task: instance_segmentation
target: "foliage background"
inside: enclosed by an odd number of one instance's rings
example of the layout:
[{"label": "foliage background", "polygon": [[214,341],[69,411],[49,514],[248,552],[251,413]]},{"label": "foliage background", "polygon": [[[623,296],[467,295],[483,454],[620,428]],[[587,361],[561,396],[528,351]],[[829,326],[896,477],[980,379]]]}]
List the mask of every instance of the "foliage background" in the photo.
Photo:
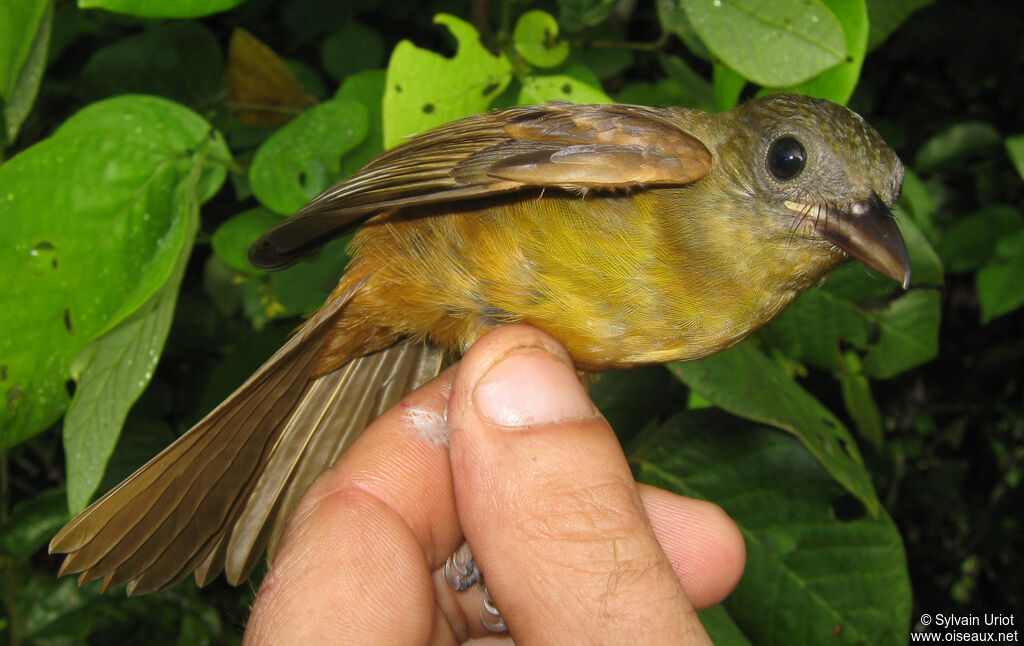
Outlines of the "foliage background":
[{"label": "foliage background", "polygon": [[747,540],[750,560],[742,584],[726,603],[701,615],[718,644],[904,643],[921,612],[1012,612],[1022,607],[1021,547],[1024,319],[1024,189],[1024,20],[1013,2],[794,0],[760,3],[739,0],[538,0],[405,2],[116,0],[26,2],[0,0],[0,97],[3,125],[0,177],[0,525],[0,633],[7,643],[236,643],[259,575],[237,590],[218,583],[201,592],[188,580],[168,592],[134,599],[54,577],[60,560],[46,555],[45,543],[69,515],[121,479],[209,410],[278,346],[301,314],[316,308],[345,265],[343,239],[299,267],[269,276],[248,266],[243,252],[254,236],[403,136],[490,107],[549,100],[618,101],[722,110],[766,88],[786,87],[848,103],[880,130],[910,168],[897,214],[911,250],[915,282],[905,294],[855,264],[842,268],[750,341],[707,361],[607,374],[594,388],[595,397],[622,437],[639,478],[720,503],[738,521]]}]

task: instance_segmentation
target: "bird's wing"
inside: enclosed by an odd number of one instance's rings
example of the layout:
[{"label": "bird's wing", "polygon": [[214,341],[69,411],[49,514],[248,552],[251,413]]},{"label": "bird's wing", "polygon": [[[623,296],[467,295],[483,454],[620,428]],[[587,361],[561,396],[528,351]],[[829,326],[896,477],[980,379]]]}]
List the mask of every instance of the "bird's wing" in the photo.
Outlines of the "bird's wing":
[{"label": "bird's wing", "polygon": [[712,156],[704,144],[661,111],[630,105],[581,105],[554,103],[541,106],[516,107],[467,118],[415,137],[374,160],[351,177],[321,194],[294,216],[260,238],[250,249],[250,260],[257,266],[275,270],[288,266],[313,249],[375,213],[387,210],[474,198],[532,188],[555,188],[569,190],[625,190],[653,186],[682,185],[698,180],[710,171]]}]

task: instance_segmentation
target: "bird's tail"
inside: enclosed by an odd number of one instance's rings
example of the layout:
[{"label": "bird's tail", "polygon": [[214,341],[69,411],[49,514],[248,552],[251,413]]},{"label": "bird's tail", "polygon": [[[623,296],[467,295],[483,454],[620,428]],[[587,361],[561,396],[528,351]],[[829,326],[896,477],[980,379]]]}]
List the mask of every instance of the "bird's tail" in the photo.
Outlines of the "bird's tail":
[{"label": "bird's tail", "polygon": [[232,585],[245,579],[269,545],[273,548],[291,510],[307,486],[338,457],[368,423],[406,394],[436,375],[442,362],[439,349],[408,341],[355,359],[322,376],[315,369],[320,350],[357,286],[347,294],[334,299],[311,319],[234,393],[184,435],[66,525],[51,541],[49,551],[67,553],[59,574],[81,572],[79,584],[102,576],[104,590],[127,582],[129,595],[165,589],[195,571],[198,585],[206,585],[223,569]]}]

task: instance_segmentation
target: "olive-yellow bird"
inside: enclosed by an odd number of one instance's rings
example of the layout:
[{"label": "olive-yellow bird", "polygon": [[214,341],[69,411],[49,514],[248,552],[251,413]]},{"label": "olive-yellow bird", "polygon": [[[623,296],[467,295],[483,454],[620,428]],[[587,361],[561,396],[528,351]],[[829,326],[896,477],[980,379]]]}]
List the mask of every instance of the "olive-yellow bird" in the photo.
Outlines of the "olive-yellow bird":
[{"label": "olive-yellow bird", "polygon": [[125,583],[133,594],[166,588],[194,571],[201,586],[225,571],[230,583],[242,582],[277,535],[301,493],[376,415],[437,373],[444,354],[457,356],[491,327],[520,320],[546,330],[566,346],[581,371],[699,358],[731,346],[765,324],[824,274],[852,256],[906,286],[910,282],[907,251],[889,210],[899,194],[904,171],[896,155],[860,116],[834,103],[792,95],[772,95],[717,115],[676,108],[560,104],[506,109],[463,119],[414,138],[379,157],[258,240],[249,252],[253,264],[270,269],[285,267],[330,239],[357,226],[349,268],[325,303],[253,376],[186,434],[65,526],[51,542],[50,551],[68,553],[60,573],[81,572],[80,583],[103,576],[105,588]]}]

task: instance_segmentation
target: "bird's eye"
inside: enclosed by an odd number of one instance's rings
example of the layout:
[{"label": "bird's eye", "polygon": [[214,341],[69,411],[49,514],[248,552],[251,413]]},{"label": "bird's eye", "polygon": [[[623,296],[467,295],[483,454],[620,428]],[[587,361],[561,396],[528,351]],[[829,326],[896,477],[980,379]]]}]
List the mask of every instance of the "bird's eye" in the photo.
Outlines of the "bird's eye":
[{"label": "bird's eye", "polygon": [[784,136],[773,142],[768,152],[767,161],[767,168],[777,180],[784,181],[798,176],[804,167],[806,159],[806,152],[802,144],[792,136]]}]

